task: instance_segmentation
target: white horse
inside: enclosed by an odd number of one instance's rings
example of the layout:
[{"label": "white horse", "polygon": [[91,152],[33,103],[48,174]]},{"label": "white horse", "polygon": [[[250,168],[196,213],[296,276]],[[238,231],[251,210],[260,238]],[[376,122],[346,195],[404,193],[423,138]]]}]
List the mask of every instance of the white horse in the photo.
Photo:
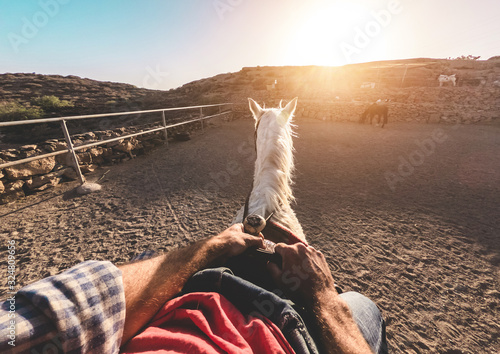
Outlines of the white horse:
[{"label": "white horse", "polygon": [[441,74],[438,78],[440,88],[445,83],[450,82],[454,85],[452,86],[456,86],[456,74],[450,75],[445,75]]},{"label": "white horse", "polygon": [[[276,108],[266,109],[262,108],[253,100],[249,98],[249,106],[255,120],[255,132],[256,156],[253,185],[246,204],[247,215],[256,214],[261,216],[265,219],[272,215],[271,221],[276,221],[290,230],[299,238],[305,242],[305,236],[296,216],[291,207],[291,203],[294,199],[291,188],[292,174],[294,168],[292,119],[297,105],[297,97],[287,104],[285,108]],[[239,211],[233,220],[233,224],[244,221],[245,205]]]},{"label": "white horse", "polygon": [[269,85],[266,85],[267,91],[271,91],[275,90],[277,84],[277,80],[275,80],[273,84]]},{"label": "white horse", "polygon": [[371,89],[375,88],[376,84],[375,82],[363,82],[360,87],[361,88],[371,88]]}]

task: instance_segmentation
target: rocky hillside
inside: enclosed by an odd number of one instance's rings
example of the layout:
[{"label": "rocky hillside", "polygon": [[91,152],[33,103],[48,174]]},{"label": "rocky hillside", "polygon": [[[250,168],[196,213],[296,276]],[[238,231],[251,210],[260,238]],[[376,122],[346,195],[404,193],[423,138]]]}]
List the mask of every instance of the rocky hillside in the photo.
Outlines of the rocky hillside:
[{"label": "rocky hillside", "polygon": [[[399,89],[423,87],[435,87],[439,86],[437,79],[439,75],[458,75],[457,87],[478,88],[494,87],[500,84],[500,58],[496,57],[488,61],[468,60],[421,59],[374,62],[336,67],[319,67],[315,66],[295,67],[267,67],[245,68],[238,72],[219,75],[187,84],[177,90],[187,95],[194,94],[198,95],[202,94],[205,99],[229,99],[234,102],[243,101],[249,95],[265,100],[275,93],[279,93],[285,97],[298,96],[303,100],[328,100],[337,98],[352,99],[363,99],[365,92],[373,92],[380,93],[387,89]],[[276,83],[274,90],[267,90],[267,86]]]},{"label": "rocky hillside", "polygon": [[[299,97],[298,118],[304,117],[325,120],[357,121],[360,115],[368,105],[380,99],[389,101],[390,121],[407,121],[461,124],[482,123],[500,123],[500,57],[495,57],[488,60],[447,59],[417,59],[375,62],[334,67],[266,67],[244,68],[240,72],[223,74],[189,83],[176,90],[177,94],[188,97],[192,96],[203,102],[234,102],[237,111],[248,112],[246,97],[251,97],[268,106],[276,106],[281,98],[289,99],[295,96]],[[440,74],[457,76],[456,87],[449,83],[439,86],[438,78]]]},{"label": "rocky hillside", "polygon": [[[13,74],[0,74],[0,121],[79,115],[112,112],[123,112],[189,105],[193,104],[190,97],[179,96],[177,90],[161,91],[144,89],[128,84],[109,82],[104,82],[73,76],[47,75],[21,73]],[[60,124],[45,124],[5,128],[0,130],[0,147],[15,147],[15,144],[25,144],[36,143],[51,138],[59,138],[61,133]],[[158,115],[153,116],[149,115],[133,116],[128,115],[111,119],[76,121],[69,123],[71,133],[84,133],[89,131],[115,128],[158,121]],[[39,107],[40,98],[50,97],[63,102],[67,105],[54,108]],[[169,120],[186,118],[181,115],[175,117],[166,115]],[[14,110],[19,114],[11,114]],[[3,114],[6,110],[10,115]]]},{"label": "rocky hillside", "polygon": [[[0,75],[0,102],[17,102],[26,105],[32,103],[34,98],[45,96],[55,96],[62,100],[66,100],[73,103],[73,107],[64,110],[64,114],[87,114],[110,111],[142,109],[148,103],[147,99],[155,97],[161,91],[142,89],[129,84],[109,82],[104,82],[73,76],[47,75],[22,73]],[[45,112],[49,115],[53,112]]]},{"label": "rocky hillside", "polygon": [[[441,74],[457,74],[457,86],[479,88],[500,85],[500,56],[485,61],[473,60],[416,59],[374,62],[334,67],[305,66],[299,67],[247,67],[238,72],[222,74],[188,83],[176,89],[165,91],[143,89],[129,84],[99,81],[73,76],[46,75],[21,73],[15,74],[0,74],[0,102],[15,101],[25,104],[32,102],[33,98],[48,95],[53,95],[73,103],[72,112],[79,114],[112,111],[119,108],[136,109],[156,108],[180,104],[198,104],[219,102],[227,100],[237,103],[245,100],[250,95],[264,100],[278,91],[286,98],[297,94],[302,100],[339,98],[359,95],[359,90],[364,83],[374,83],[376,92],[385,89],[393,89],[419,87],[438,87],[437,77]],[[275,90],[268,91],[266,87],[276,82]]]},{"label": "rocky hillside", "polygon": [[[348,65],[340,67],[262,67],[244,68],[238,72],[222,74],[209,78],[198,80],[168,91],[146,90],[127,84],[103,82],[72,76],[25,74],[0,74],[0,103],[15,102],[25,106],[32,105],[35,97],[54,96],[73,104],[56,112],[42,112],[46,116],[57,116],[138,110],[189,105],[230,102],[241,105],[241,110],[246,110],[246,97],[252,97],[268,105],[275,105],[282,98],[288,99],[298,95],[302,104],[325,106],[341,103],[354,112],[343,114],[343,107],[336,111],[335,119],[352,119],[347,116],[358,115],[359,107],[380,99],[388,99],[397,104],[417,104],[431,106],[429,115],[445,110],[449,116],[456,110],[462,114],[485,112],[477,119],[494,119],[500,110],[499,94],[500,80],[500,57],[495,57],[489,60],[471,60],[417,59],[376,62]],[[458,79],[456,88],[450,85],[440,88],[437,79],[440,74],[456,74]],[[407,120],[409,117],[396,117],[397,120]],[[456,107],[465,106],[465,111]]]}]

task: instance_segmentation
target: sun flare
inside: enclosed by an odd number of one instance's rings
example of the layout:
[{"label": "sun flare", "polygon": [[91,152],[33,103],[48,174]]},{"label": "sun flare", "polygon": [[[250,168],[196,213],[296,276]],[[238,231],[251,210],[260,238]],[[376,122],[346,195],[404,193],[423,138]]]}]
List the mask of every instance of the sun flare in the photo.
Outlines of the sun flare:
[{"label": "sun flare", "polygon": [[364,6],[347,2],[338,2],[333,5],[314,9],[304,22],[298,26],[296,33],[292,38],[287,56],[287,62],[296,65],[344,65],[346,60],[342,60],[339,48],[339,43],[347,38],[352,31],[363,19],[368,11]]}]

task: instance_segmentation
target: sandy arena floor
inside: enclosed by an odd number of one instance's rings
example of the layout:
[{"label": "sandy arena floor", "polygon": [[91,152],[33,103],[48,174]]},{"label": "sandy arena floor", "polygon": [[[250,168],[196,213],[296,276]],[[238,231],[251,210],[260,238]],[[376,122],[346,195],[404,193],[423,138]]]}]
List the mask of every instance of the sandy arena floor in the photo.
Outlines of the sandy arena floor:
[{"label": "sandy arena floor", "polygon": [[[359,124],[301,120],[297,122],[295,195],[298,199],[295,209],[311,244],[325,253],[335,278],[347,290],[356,290],[374,299],[382,310],[388,324],[388,339],[393,353],[496,353],[500,351],[500,325],[498,320],[500,304],[500,126],[454,126],[394,123],[383,129]],[[123,262],[142,250],[151,249],[164,250],[215,234],[225,228],[243,202],[250,186],[253,172],[253,123],[249,119],[220,124],[194,136],[191,141],[172,144],[122,164],[99,170],[88,179],[95,180],[110,169],[101,182],[103,191],[83,197],[74,197],[70,191],[77,183],[67,183],[42,195],[32,196],[13,204],[0,206],[0,246],[3,256],[2,269],[6,269],[7,239],[17,240],[18,283],[22,285],[58,272],[84,260],[95,259]]]}]

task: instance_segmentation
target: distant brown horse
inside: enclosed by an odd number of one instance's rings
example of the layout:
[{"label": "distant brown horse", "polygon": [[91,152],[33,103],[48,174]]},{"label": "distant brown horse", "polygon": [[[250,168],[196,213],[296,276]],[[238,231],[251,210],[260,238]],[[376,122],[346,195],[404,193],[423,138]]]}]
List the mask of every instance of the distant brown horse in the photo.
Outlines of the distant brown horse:
[{"label": "distant brown horse", "polygon": [[386,123],[387,125],[388,115],[388,109],[387,105],[378,103],[373,103],[363,112],[360,118],[359,123],[363,124],[366,120],[368,118],[370,119],[369,124],[372,124],[372,119],[373,121],[374,116],[377,116],[377,124],[381,123],[381,127],[382,129]]}]

